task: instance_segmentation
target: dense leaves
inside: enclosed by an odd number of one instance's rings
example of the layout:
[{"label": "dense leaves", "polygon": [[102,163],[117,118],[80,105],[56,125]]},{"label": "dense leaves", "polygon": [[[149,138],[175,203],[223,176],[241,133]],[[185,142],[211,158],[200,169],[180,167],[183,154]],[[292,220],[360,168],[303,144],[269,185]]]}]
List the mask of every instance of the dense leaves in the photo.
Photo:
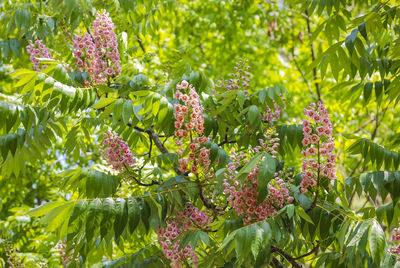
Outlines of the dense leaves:
[{"label": "dense leaves", "polygon": [[[214,267],[234,266],[255,267],[309,266],[316,267],[395,267],[398,254],[395,243],[400,215],[399,131],[398,126],[399,101],[400,11],[395,1],[364,0],[360,1],[213,1],[93,1],[65,0],[34,2],[20,0],[1,3],[0,22],[0,266],[53,267],[64,266],[147,267],[189,266]],[[319,100],[329,112],[333,132],[325,135],[318,129],[319,120],[302,109]],[[335,154],[332,160],[322,162],[328,142],[326,137],[334,137]],[[308,129],[305,115],[315,121],[315,127]],[[116,133],[121,138],[109,142],[110,133]],[[312,177],[314,185],[302,185]],[[323,174],[327,170],[335,172],[334,176]],[[87,41],[78,40],[85,33]]]}]

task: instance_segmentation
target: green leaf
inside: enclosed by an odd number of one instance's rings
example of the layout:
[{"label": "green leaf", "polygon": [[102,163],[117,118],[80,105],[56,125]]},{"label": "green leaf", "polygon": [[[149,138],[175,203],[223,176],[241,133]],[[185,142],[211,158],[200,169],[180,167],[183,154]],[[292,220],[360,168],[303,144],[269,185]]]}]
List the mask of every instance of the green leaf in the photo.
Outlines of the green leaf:
[{"label": "green leaf", "polygon": [[86,237],[88,241],[91,241],[94,237],[95,232],[99,227],[102,214],[102,203],[100,199],[95,199],[90,202],[87,213],[86,222]]},{"label": "green leaf", "polygon": [[261,114],[257,106],[253,105],[249,108],[247,116],[248,117],[248,121],[253,130],[259,130],[261,127]]},{"label": "green leaf", "polygon": [[113,98],[109,97],[111,98],[104,98],[95,103],[92,107],[95,109],[99,109],[104,107],[110,104],[115,102],[116,100],[117,99]]},{"label": "green leaf", "polygon": [[257,227],[254,225],[250,225],[245,227],[238,230],[235,236],[235,247],[236,253],[238,258],[243,260],[247,257],[250,252],[252,248],[251,247],[253,240],[256,234]]},{"label": "green leaf", "polygon": [[64,221],[68,221],[74,207],[75,202],[67,202],[62,205],[57,207],[56,207],[48,213],[42,218],[42,222],[44,223],[48,223],[47,228],[50,231],[54,231],[64,223]]},{"label": "green leaf", "polygon": [[263,155],[262,153],[259,153],[256,155],[246,164],[241,169],[238,173],[235,179],[236,180],[247,177],[254,169],[257,165],[259,161]]},{"label": "green leaf", "polygon": [[295,209],[295,206],[292,204],[288,205],[287,204],[286,209],[287,215],[290,220],[292,217],[293,217]]},{"label": "green leaf", "polygon": [[114,209],[115,203],[113,199],[111,198],[107,198],[103,200],[102,205],[102,212],[103,216],[102,220],[100,224],[100,234],[102,238],[106,237],[107,233],[108,233],[112,231],[112,221],[114,218]]},{"label": "green leaf", "polygon": [[385,250],[386,244],[385,235],[379,223],[375,220],[374,220],[370,228],[369,239],[368,237],[369,248],[372,258],[377,265],[379,265]]},{"label": "green leaf", "polygon": [[358,33],[358,29],[354,29],[351,33],[345,40],[345,45],[349,51],[350,55],[352,54],[354,50],[354,46],[356,38]]},{"label": "green leaf", "polygon": [[347,244],[347,246],[354,246],[358,245],[358,244],[365,233],[369,228],[371,224],[371,220],[367,220],[358,225],[358,229],[353,232],[354,235],[348,239],[350,239],[350,240]]},{"label": "green leaf", "polygon": [[116,125],[118,121],[119,121],[123,111],[123,107],[124,101],[122,99],[118,99],[114,104],[113,115],[113,125]]},{"label": "green leaf", "polygon": [[298,215],[302,218],[308,222],[312,224],[314,224],[314,223],[311,218],[304,210],[302,207],[296,206],[295,208],[297,215]]},{"label": "green leaf", "polygon": [[122,118],[124,122],[124,124],[128,124],[130,118],[133,112],[132,103],[132,101],[130,100],[124,102],[123,107]]},{"label": "green leaf", "polygon": [[244,91],[240,90],[237,93],[238,102],[241,108],[243,108],[243,106],[245,99]]},{"label": "green leaf", "polygon": [[32,217],[38,217],[43,215],[47,213],[53,209],[60,206],[64,205],[67,202],[63,201],[53,201],[44,204],[38,207],[33,209],[28,212],[28,215]]},{"label": "green leaf", "polygon": [[256,225],[255,236],[252,240],[251,249],[251,251],[254,257],[254,259],[257,259],[258,255],[266,249],[270,247],[271,240],[272,238],[272,234],[270,225],[265,221],[262,222],[257,224]]},{"label": "green leaf", "polygon": [[139,223],[140,219],[140,209],[139,205],[136,200],[137,199],[131,198],[128,199],[128,205],[127,203],[128,209],[129,225],[129,229],[130,233],[133,233],[137,227]]},{"label": "green leaf", "polygon": [[268,194],[268,183],[273,179],[274,175],[276,169],[275,160],[270,154],[266,153],[265,152],[264,157],[264,158],[261,162],[259,168],[258,179],[259,185],[257,190],[259,194],[258,199],[258,203],[261,203],[265,198]]},{"label": "green leaf", "polygon": [[117,198],[115,202],[114,209],[115,219],[114,226],[115,238],[118,239],[119,237],[123,232],[127,224],[128,218],[128,212],[126,202],[126,200],[122,198]]}]

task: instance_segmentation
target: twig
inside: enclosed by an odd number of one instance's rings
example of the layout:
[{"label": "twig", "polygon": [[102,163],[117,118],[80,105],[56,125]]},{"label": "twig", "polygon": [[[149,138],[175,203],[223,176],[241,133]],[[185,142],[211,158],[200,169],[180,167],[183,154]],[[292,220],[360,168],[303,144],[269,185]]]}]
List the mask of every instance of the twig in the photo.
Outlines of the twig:
[{"label": "twig", "polygon": [[[137,184],[141,186],[145,186],[160,185],[160,182],[155,180],[152,180],[151,183],[144,183],[140,182],[137,178],[130,174],[130,178],[134,179],[134,180]],[[129,172],[130,171],[128,166],[124,163],[124,165],[125,169]]]},{"label": "twig", "polygon": [[301,268],[301,266],[297,263],[295,258],[281,249],[274,246],[272,246],[271,249],[271,253],[277,252],[277,253],[283,257],[289,262],[291,263],[292,267],[297,268]]},{"label": "twig", "polygon": [[198,177],[199,176],[196,176],[197,178],[195,182],[196,182],[199,192],[199,195],[201,200],[206,208],[210,209],[214,209],[213,205],[209,203],[207,199],[204,197],[203,193],[203,189],[200,181]]},{"label": "twig", "polygon": [[[319,194],[320,176],[320,169],[318,169],[317,172],[317,181],[316,188],[315,197],[311,205],[306,211],[307,213],[312,210],[315,206],[318,200]],[[319,141],[317,145],[318,159],[318,163],[319,167],[321,165],[320,152],[319,147],[320,149],[320,145]]]},{"label": "twig", "polygon": [[277,268],[284,268],[284,266],[275,258],[274,257],[271,261],[271,263],[270,263],[272,267]]},{"label": "twig", "polygon": [[313,94],[309,83],[305,75],[302,71],[297,61],[293,52],[292,53],[292,57],[295,64],[296,68],[301,75],[305,84],[307,85],[308,89],[309,90],[311,95],[314,98],[312,99],[317,99],[314,94]]},{"label": "twig", "polygon": [[[318,99],[319,100],[321,100],[321,94],[319,84],[316,80],[317,80],[317,71],[315,66],[313,69],[313,75],[314,83],[316,88]],[[306,10],[305,13],[307,17],[306,16],[307,28],[308,34],[311,39],[312,34],[310,24],[310,19],[308,15],[308,10]],[[311,57],[313,62],[314,62],[316,58],[315,55],[315,50],[312,42],[310,40]]]},{"label": "twig", "polygon": [[95,42],[95,39],[91,31],[89,26],[86,27],[87,31],[91,37],[93,42]]},{"label": "twig", "polygon": [[[145,131],[154,142],[154,143],[159,150],[164,154],[165,154],[169,153],[167,149],[163,143],[161,141],[158,135],[154,131],[151,127],[149,129],[145,130]],[[186,176],[189,175],[181,171],[176,163],[174,163],[174,168],[175,172],[179,175],[184,175]],[[135,128],[136,130],[136,127]]]},{"label": "twig", "polygon": [[317,243],[310,252],[304,254],[298,257],[294,258],[294,260],[298,260],[310,255],[314,253],[317,253],[319,249],[320,241],[317,241]]},{"label": "twig", "polygon": [[221,142],[217,145],[220,146],[221,146],[225,144],[236,143],[237,141],[236,140],[230,141],[228,141],[228,138],[226,133],[224,141]]},{"label": "twig", "polygon": [[137,40],[140,46],[141,50],[145,53],[146,53],[146,51],[142,42],[141,37],[140,39],[139,35],[135,36],[137,37]]},{"label": "twig", "polygon": [[[372,141],[376,138],[377,132],[381,122],[380,123],[379,118],[379,113],[377,110],[377,113],[375,117],[375,126],[372,134],[371,135],[371,141]],[[352,177],[362,162],[362,159],[360,159],[357,164],[355,168],[352,171],[349,177]],[[356,191],[355,189],[354,189],[349,199],[349,207],[351,207],[352,202],[354,198]],[[381,119],[382,120],[385,115],[390,103],[382,110]],[[366,169],[366,167],[364,167],[361,172],[361,173],[365,171]],[[375,205],[372,201],[371,204],[375,206]],[[378,107],[377,109],[379,109]],[[370,120],[369,122],[371,122]],[[369,201],[371,201],[370,199]]]},{"label": "twig", "polygon": [[149,135],[150,145],[148,156],[149,160],[151,157],[152,149],[153,141],[151,137]]}]

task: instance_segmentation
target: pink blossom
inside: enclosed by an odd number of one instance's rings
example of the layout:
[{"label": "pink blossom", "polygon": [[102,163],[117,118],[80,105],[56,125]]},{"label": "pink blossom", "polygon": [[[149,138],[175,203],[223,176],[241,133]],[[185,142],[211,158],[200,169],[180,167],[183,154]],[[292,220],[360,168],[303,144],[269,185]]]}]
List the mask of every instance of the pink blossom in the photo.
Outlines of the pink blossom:
[{"label": "pink blossom", "polygon": [[114,134],[109,131],[103,134],[105,138],[103,142],[103,149],[100,151],[103,153],[103,157],[109,164],[113,166],[114,169],[119,170],[124,166],[128,167],[136,163],[136,159],[133,156],[130,150],[128,145],[116,134]]},{"label": "pink blossom", "polygon": [[[318,102],[318,105],[312,104],[304,110],[304,114],[311,119],[314,123],[307,120],[303,120],[303,134],[305,138],[309,138],[311,142],[309,144],[303,140],[303,145],[308,148],[302,149],[303,160],[302,171],[306,173],[301,176],[303,180],[300,185],[302,194],[306,192],[308,187],[312,187],[316,185],[316,180],[309,178],[315,178],[318,176],[327,177],[332,180],[336,179],[336,170],[334,166],[335,160],[335,156],[332,152],[334,149],[334,144],[332,136],[332,126],[328,112],[321,102]],[[311,134],[313,129],[315,129],[317,133],[315,134]],[[319,150],[313,147],[311,146],[316,146]]]},{"label": "pink blossom", "polygon": [[44,69],[45,69],[46,65],[42,65],[37,58],[44,58],[53,59],[53,58],[50,53],[48,48],[42,43],[42,40],[38,40],[34,42],[31,41],[31,40],[27,40],[29,41],[29,45],[26,47],[27,53],[31,55],[30,58],[31,62],[33,63],[33,67],[35,71],[40,71]]},{"label": "pink blossom", "polygon": [[86,32],[83,37],[76,35],[73,38],[74,55],[78,65],[84,67],[88,67],[88,71],[94,84],[104,84],[108,78],[121,73],[121,68],[119,62],[119,52],[117,46],[117,39],[116,35],[113,31],[114,25],[109,15],[105,10],[102,10],[96,14],[96,18],[93,24],[93,36]]}]

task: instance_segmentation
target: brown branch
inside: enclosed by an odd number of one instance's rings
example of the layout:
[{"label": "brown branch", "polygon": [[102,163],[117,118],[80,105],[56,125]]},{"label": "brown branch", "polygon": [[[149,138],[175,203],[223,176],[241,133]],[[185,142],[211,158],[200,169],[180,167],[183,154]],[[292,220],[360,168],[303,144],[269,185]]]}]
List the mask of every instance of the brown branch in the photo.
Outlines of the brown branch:
[{"label": "brown branch", "polygon": [[153,141],[149,135],[150,145],[148,156],[149,160],[151,157],[152,149]]},{"label": "brown branch", "polygon": [[91,37],[93,42],[95,42],[95,39],[90,29],[91,28],[87,26],[87,28],[86,26],[87,31]]},{"label": "brown branch", "polygon": [[284,268],[284,266],[275,258],[273,258],[270,263],[273,268]]},{"label": "brown branch", "polygon": [[273,245],[271,249],[271,253],[277,252],[275,253],[277,253],[283,257],[290,263],[291,263],[292,267],[297,268],[301,268],[301,265],[297,263],[295,258],[281,249],[274,246]]},{"label": "brown branch", "polygon": [[314,253],[317,253],[319,249],[320,241],[317,241],[317,243],[310,252],[304,254],[298,257],[294,258],[294,260],[298,260],[310,255]]},{"label": "brown branch", "polygon": [[210,209],[214,209],[214,206],[208,202],[208,201],[203,194],[203,190],[202,185],[199,179],[197,173],[196,175],[197,179],[196,179],[195,183],[196,182],[199,191],[199,195],[201,200],[206,208]]},{"label": "brown branch", "polygon": [[149,186],[156,185],[160,185],[160,182],[155,180],[152,180],[151,183],[143,183],[138,180],[138,179],[133,176],[130,176],[130,178],[134,179],[137,184],[141,186]]},{"label": "brown branch", "polygon": [[[160,139],[156,132],[150,127],[149,129],[145,130],[145,131],[153,141],[157,148],[164,154],[169,153],[167,149]],[[174,163],[174,169],[177,174],[186,176],[189,175],[181,171],[176,163]],[[138,127],[135,127],[135,129],[138,129]]]},{"label": "brown branch", "polygon": [[[152,180],[151,183],[143,183],[138,180],[140,179],[138,179],[131,174],[130,175],[129,177],[133,179],[137,184],[141,186],[145,186],[160,185],[160,182],[155,180]],[[125,169],[129,172],[130,171],[128,166],[124,163],[124,165]]]},{"label": "brown branch", "polygon": [[146,53],[146,51],[142,42],[141,37],[140,39],[139,35],[135,36],[137,37],[137,40],[140,46],[141,50],[145,53]]},{"label": "brown branch", "polygon": [[228,141],[228,138],[226,134],[225,137],[224,141],[221,142],[217,145],[220,146],[221,146],[225,144],[236,143],[237,141],[236,140],[230,141]]}]

